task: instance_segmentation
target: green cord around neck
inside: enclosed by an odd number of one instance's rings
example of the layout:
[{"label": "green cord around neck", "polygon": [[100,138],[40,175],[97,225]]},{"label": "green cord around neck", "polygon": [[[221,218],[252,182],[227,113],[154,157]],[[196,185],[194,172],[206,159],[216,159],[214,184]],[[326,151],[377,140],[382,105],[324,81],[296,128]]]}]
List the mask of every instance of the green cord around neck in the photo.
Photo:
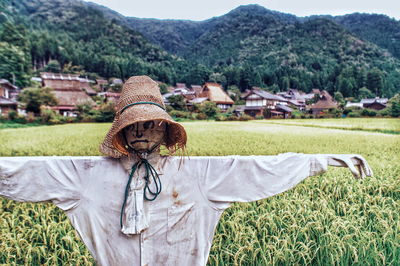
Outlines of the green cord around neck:
[{"label": "green cord around neck", "polygon": [[[144,178],[145,182],[144,191],[144,199],[148,201],[154,201],[161,192],[162,188],[161,182],[158,174],[154,167],[149,163],[147,159],[138,156],[140,160],[134,164],[131,169],[131,173],[130,173],[127,184],[125,189],[124,200],[121,210],[120,219],[120,225],[122,229],[123,223],[123,213],[129,193],[131,182],[136,170],[139,170],[143,164],[145,168],[145,174]],[[150,177],[154,183],[155,187],[155,191],[152,191],[150,187]]]}]

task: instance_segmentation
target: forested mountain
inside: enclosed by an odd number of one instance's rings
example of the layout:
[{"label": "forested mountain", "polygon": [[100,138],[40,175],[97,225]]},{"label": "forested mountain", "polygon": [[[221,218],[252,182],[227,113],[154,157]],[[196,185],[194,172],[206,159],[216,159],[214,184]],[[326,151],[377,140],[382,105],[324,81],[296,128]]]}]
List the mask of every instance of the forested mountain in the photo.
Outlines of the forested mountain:
[{"label": "forested mountain", "polygon": [[387,49],[394,57],[400,58],[400,21],[387,17],[389,16],[374,14],[365,14],[355,13],[348,15],[342,16],[338,16],[333,18],[336,22],[343,26],[350,31],[360,38],[367,41],[374,43],[382,48]]},{"label": "forested mountain", "polygon": [[[340,17],[316,17],[302,18],[269,10],[257,5],[241,6],[225,15],[200,22],[187,21],[127,18],[107,8],[78,0],[0,0],[4,10],[0,15],[0,60],[0,76],[10,79],[12,73],[23,86],[34,71],[46,68],[51,60],[57,60],[64,71],[78,71],[86,75],[99,75],[106,78],[115,77],[126,78],[132,75],[146,74],[166,83],[184,82],[191,84],[201,84],[207,81],[219,82],[226,88],[236,86],[243,91],[253,86],[263,87],[273,91],[295,88],[309,91],[313,88],[326,89],[332,93],[339,91],[346,97],[358,97],[361,93],[389,97],[400,90],[400,60],[396,57],[398,53],[398,21],[380,15],[371,19],[370,15],[356,14]],[[368,23],[364,21],[365,15],[369,19]]]},{"label": "forested mountain", "polygon": [[24,39],[25,45],[24,50],[28,49],[33,70],[42,68],[51,60],[57,60],[63,66],[69,64],[83,68],[87,72],[93,72],[105,77],[117,77],[126,78],[135,73],[152,75],[158,79],[170,82],[169,77],[173,75],[169,72],[171,63],[176,59],[166,52],[147,41],[141,34],[123,25],[117,21],[105,17],[102,12],[90,6],[86,2],[71,0],[2,0],[5,6],[0,40],[16,47],[22,47],[11,40],[6,40],[12,36],[19,36],[20,39]]},{"label": "forested mountain", "polygon": [[[288,87],[302,89],[307,91],[313,88],[324,88],[331,92],[339,91],[346,96],[358,96],[358,90],[365,87],[379,95],[392,95],[400,88],[396,83],[400,78],[400,61],[395,56],[398,43],[395,24],[400,23],[381,15],[375,15],[381,20],[387,19],[392,22],[386,29],[384,23],[371,22],[374,15],[364,15],[368,21],[361,25],[363,18],[358,18],[359,28],[352,21],[361,15],[355,14],[342,17],[315,17],[302,18],[269,10],[257,5],[249,5],[240,7],[223,16],[200,22],[149,20],[128,18],[130,25],[168,51],[179,55],[192,62],[199,62],[215,72],[212,77],[225,85],[238,85],[241,89],[253,86],[266,86],[273,90],[283,90]],[[364,38],[361,33],[367,34],[369,24],[371,29],[371,34]],[[189,27],[181,27],[184,23],[190,23]],[[388,38],[392,41],[389,46]],[[180,45],[170,46],[176,43]]]}]

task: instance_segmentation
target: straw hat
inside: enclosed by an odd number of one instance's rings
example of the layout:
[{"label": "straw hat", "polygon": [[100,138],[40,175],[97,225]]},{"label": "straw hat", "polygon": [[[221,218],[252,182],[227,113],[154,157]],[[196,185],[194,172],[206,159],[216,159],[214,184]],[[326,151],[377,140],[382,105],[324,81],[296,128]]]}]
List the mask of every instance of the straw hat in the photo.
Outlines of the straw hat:
[{"label": "straw hat", "polygon": [[165,106],[157,83],[147,76],[133,76],[126,81],[123,86],[120,98],[117,105],[117,112],[112,125],[103,142],[100,146],[100,151],[104,154],[115,158],[119,158],[130,153],[127,150],[122,130],[126,127],[137,122],[142,122],[150,120],[161,120],[167,122],[166,132],[163,144],[172,152],[185,147],[187,138],[185,130],[183,126],[173,120],[165,110]]}]

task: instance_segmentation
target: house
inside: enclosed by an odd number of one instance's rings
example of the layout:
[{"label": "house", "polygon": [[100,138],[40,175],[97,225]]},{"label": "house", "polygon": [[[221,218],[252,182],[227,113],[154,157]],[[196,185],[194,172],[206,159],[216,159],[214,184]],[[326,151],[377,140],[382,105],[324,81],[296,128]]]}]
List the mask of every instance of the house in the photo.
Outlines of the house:
[{"label": "house", "polygon": [[378,98],[367,99],[363,99],[359,102],[355,103],[347,102],[346,106],[344,107],[349,108],[354,107],[362,109],[365,108],[376,110],[378,111],[383,109],[387,107],[388,99],[386,98],[380,98],[376,97]]},{"label": "house", "polygon": [[202,92],[203,90],[203,87],[200,85],[191,85],[191,92],[192,90],[195,94],[197,98]]},{"label": "house", "polygon": [[271,118],[281,118],[281,117],[285,119],[290,118],[292,111],[292,110],[289,106],[285,105],[278,104],[275,106],[275,110],[271,110],[270,115],[271,113]]},{"label": "house", "polygon": [[354,102],[356,103],[350,102],[348,101],[345,106],[345,108],[357,108],[361,109],[363,108],[363,104],[360,102]]},{"label": "house", "polygon": [[18,103],[16,99],[19,92],[19,88],[11,84],[8,80],[2,79],[0,79],[0,115],[4,115],[8,114],[8,112],[12,110],[17,111],[18,109]]},{"label": "house", "polygon": [[[291,108],[287,106],[288,101],[282,97],[268,92],[256,87],[252,87],[254,88],[246,94],[244,98],[246,102],[244,112],[248,115],[255,117],[256,116],[264,116],[264,113],[268,113],[268,118],[275,116],[282,116],[285,118],[289,116],[291,112]],[[281,107],[285,105],[285,108]]]},{"label": "house", "polygon": [[372,99],[362,99],[360,103],[362,104],[363,108],[366,108],[376,110],[378,111],[383,109],[387,107],[388,99],[386,98],[377,98],[379,97]]},{"label": "house", "polygon": [[75,116],[76,105],[84,103],[89,103],[94,105],[94,102],[85,91],[87,91],[90,87],[88,79],[81,78],[77,75],[71,74],[65,74],[42,72],[44,73],[40,73],[42,80],[42,85],[45,87],[49,87],[53,89],[53,93],[58,102],[57,106],[53,106],[51,109],[58,111],[61,115],[66,116]]},{"label": "house", "polygon": [[186,84],[184,83],[176,83],[176,89],[183,89],[187,90]]},{"label": "house", "polygon": [[310,106],[311,113],[315,116],[321,114],[322,114],[330,109],[333,109],[338,107],[338,106],[337,102],[333,100],[332,96],[325,90],[324,90],[318,95],[320,95],[320,99],[315,103]]},{"label": "house", "polygon": [[288,100],[287,103],[288,106],[295,108],[301,111],[304,111],[306,109],[306,105],[304,101],[296,100]]},{"label": "house", "polygon": [[107,80],[103,79],[96,79],[96,83],[95,87],[96,87],[98,91],[103,92],[107,90],[108,85],[109,85]]},{"label": "house", "polygon": [[208,82],[203,85],[203,88],[201,92],[198,96],[200,98],[208,98],[209,101],[216,103],[217,107],[224,111],[228,109],[233,106],[234,102],[223,89],[221,85],[216,83]]},{"label": "house", "polygon": [[114,92],[100,92],[102,93],[98,93],[97,95],[103,98],[105,103],[114,102],[112,103],[117,103],[120,97],[120,93]]}]

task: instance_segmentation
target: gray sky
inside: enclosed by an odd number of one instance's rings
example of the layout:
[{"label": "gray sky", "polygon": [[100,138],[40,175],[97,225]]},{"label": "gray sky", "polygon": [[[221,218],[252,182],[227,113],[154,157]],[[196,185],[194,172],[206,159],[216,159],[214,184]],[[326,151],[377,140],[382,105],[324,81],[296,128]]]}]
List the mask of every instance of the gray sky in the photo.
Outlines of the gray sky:
[{"label": "gray sky", "polygon": [[131,16],[143,18],[178,19],[203,20],[216,16],[222,15],[226,13],[240,5],[251,4],[258,4],[272,10],[293,14],[299,16],[318,15],[322,14],[339,15],[347,14],[356,12],[385,14],[400,21],[400,0],[241,0],[146,0],[91,0],[91,1],[108,7],[126,16]]}]

